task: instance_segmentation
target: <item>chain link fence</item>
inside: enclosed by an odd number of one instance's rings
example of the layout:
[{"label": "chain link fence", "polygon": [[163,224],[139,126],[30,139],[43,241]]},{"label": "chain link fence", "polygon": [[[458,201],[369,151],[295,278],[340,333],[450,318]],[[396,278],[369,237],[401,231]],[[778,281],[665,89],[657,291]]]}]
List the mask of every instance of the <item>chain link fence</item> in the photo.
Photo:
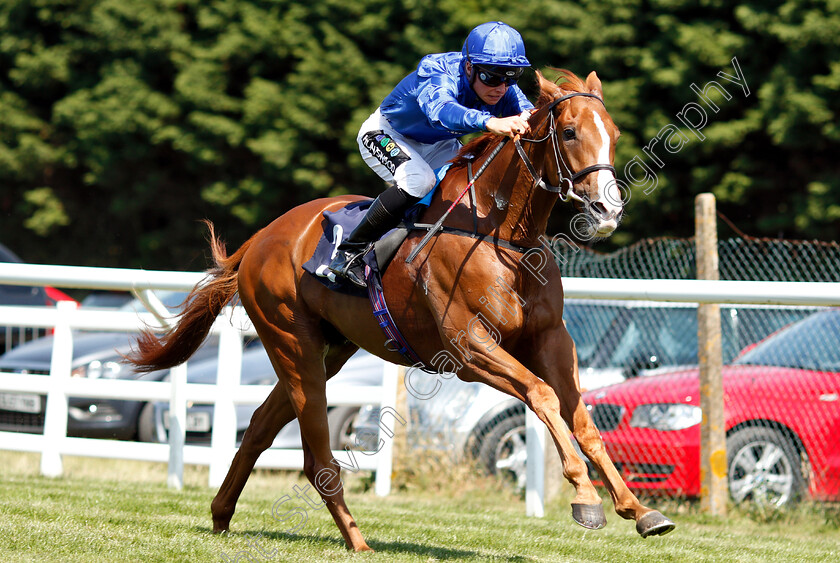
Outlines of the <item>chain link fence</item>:
[{"label": "chain link fence", "polygon": [[[751,500],[780,507],[800,499],[840,500],[840,332],[840,311],[820,307],[721,305],[721,341],[730,492],[734,502]],[[563,319],[576,342],[584,397],[611,456],[630,487],[638,493],[688,498],[700,496],[700,396],[698,368],[697,306],[689,304],[568,299]],[[506,475],[520,488],[525,482],[524,405],[488,388],[446,379],[433,397],[409,397],[414,431],[425,445],[433,443],[456,455],[471,454],[491,472]],[[833,242],[733,238],[719,241],[719,268],[721,280],[840,282],[840,245]],[[556,249],[563,277],[667,279],[696,279],[694,239],[647,239],[627,248],[608,254],[560,243]],[[414,374],[415,387],[429,391],[432,379],[424,389],[422,375]]]},{"label": "chain link fence", "polygon": [[[840,499],[840,463],[836,430],[840,425],[840,312],[817,307],[721,305],[722,372],[727,443],[727,472],[731,499],[737,503],[748,500],[776,507],[807,498],[825,500]],[[587,304],[586,315],[567,314],[566,322],[576,339],[593,345],[601,351],[590,355],[587,347],[579,348],[582,378],[589,371],[590,390],[584,397],[613,459],[632,490],[676,497],[697,497],[700,493],[700,395],[697,355],[697,328],[696,307],[687,309],[667,304]],[[732,237],[718,242],[720,280],[840,282],[840,246],[836,242],[802,241]],[[565,248],[559,263],[565,276],[621,278],[695,279],[696,271],[694,239],[650,239],[611,254]],[[617,378],[596,377],[610,368],[623,370]],[[624,380],[617,386],[600,386],[602,382],[612,383],[614,379]]]},{"label": "chain link fence", "polygon": [[[721,305],[722,372],[727,449],[727,473],[731,499],[781,507],[801,499],[840,499],[840,463],[836,429],[840,428],[840,312],[817,307]],[[592,388],[584,397],[610,453],[630,487],[637,491],[677,497],[697,497],[700,493],[700,423],[702,416],[697,358],[697,328],[696,307],[685,310],[671,304],[601,304],[602,315],[570,316],[565,320],[577,338],[603,349],[601,356],[581,354],[582,374],[612,367],[622,369],[620,385],[603,387],[591,378]],[[720,280],[840,282],[840,245],[834,242],[733,238],[718,242]],[[609,255],[586,250],[567,251],[560,260],[564,275],[621,278],[695,279],[696,271],[694,239],[650,239]]]},{"label": "chain link fence", "polygon": [[[731,280],[818,282],[840,282],[840,242],[805,241],[744,237],[720,240],[718,244],[720,280]],[[657,238],[643,240],[629,247],[607,254],[588,248],[573,247],[562,242],[556,245],[556,252],[563,277],[631,278],[640,279],[696,279],[695,239]]]}]

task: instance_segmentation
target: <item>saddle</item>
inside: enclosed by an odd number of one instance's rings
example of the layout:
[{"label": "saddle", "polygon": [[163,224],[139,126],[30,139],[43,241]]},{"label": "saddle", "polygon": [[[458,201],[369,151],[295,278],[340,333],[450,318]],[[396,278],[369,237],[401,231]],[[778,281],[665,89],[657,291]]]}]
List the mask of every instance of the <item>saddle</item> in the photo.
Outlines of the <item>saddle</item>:
[{"label": "saddle", "polygon": [[[342,240],[355,228],[371,204],[372,200],[351,203],[339,210],[323,212],[323,234],[312,257],[303,265],[303,269],[328,288],[333,291],[356,296],[369,298],[375,316],[386,337],[385,347],[400,354],[412,365],[423,367],[423,363],[402,336],[388,309],[381,278],[382,274],[402,243],[408,235],[409,229],[404,223],[384,235],[364,257],[366,289],[360,288],[349,282],[337,277],[327,267]],[[414,217],[418,210],[409,210]]]},{"label": "saddle", "polygon": [[[331,290],[347,294],[361,296],[367,294],[366,290],[355,286],[336,277],[327,267],[340,243],[348,236],[359,223],[373,201],[366,200],[351,203],[336,211],[324,211],[322,224],[323,234],[312,257],[303,265],[303,269],[312,275]],[[382,275],[412,228],[422,228],[415,223],[416,219],[431,202],[433,195],[451,165],[447,164],[436,171],[437,182],[431,191],[406,212],[400,225],[384,234],[379,240],[374,243],[373,250],[365,255],[364,262],[370,269],[372,274]]]},{"label": "saddle", "polygon": [[386,233],[373,245],[373,249],[364,256],[366,289],[360,288],[334,275],[328,268],[330,262],[339,245],[359,223],[371,204],[372,200],[353,202],[336,211],[324,211],[322,225],[323,233],[311,258],[303,265],[303,269],[332,291],[357,296],[369,297],[373,312],[387,338],[385,345],[388,349],[400,353],[411,365],[426,367],[402,336],[388,309],[381,280],[383,274],[411,229],[415,228],[415,220],[430,203],[434,193],[450,166],[449,163],[436,171],[437,181],[431,192],[406,212],[399,226]]}]

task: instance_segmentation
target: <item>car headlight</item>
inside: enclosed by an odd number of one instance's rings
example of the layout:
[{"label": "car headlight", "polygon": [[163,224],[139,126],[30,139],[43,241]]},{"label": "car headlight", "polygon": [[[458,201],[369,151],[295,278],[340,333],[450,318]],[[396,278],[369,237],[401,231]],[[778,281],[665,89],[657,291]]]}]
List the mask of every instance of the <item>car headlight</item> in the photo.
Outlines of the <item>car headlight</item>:
[{"label": "car headlight", "polygon": [[122,368],[121,363],[114,361],[107,361],[93,360],[87,364],[74,369],[71,374],[74,377],[84,377],[92,379],[102,378],[113,379],[118,378]]},{"label": "car headlight", "polygon": [[682,404],[650,404],[637,407],[634,411],[630,421],[630,426],[637,428],[650,428],[665,431],[672,431],[685,429],[700,423],[702,418],[702,410],[697,406]]}]

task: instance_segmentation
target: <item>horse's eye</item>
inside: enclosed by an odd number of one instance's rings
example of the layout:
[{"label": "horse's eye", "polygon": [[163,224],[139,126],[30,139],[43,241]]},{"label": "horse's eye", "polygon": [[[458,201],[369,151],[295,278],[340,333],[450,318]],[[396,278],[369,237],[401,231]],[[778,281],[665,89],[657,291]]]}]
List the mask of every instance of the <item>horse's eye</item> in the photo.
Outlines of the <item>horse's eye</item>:
[{"label": "horse's eye", "polygon": [[563,134],[564,140],[572,140],[576,138],[575,130],[572,128],[568,128],[564,129]]}]

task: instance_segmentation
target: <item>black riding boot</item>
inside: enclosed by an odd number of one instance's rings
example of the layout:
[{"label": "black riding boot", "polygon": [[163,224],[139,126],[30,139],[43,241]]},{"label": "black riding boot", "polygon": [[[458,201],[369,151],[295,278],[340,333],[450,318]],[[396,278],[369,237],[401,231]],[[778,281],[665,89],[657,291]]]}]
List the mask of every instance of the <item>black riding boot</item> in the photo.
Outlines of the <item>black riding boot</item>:
[{"label": "black riding boot", "polygon": [[369,247],[385,233],[398,225],[402,217],[403,212],[420,199],[408,194],[396,186],[391,186],[375,199],[360,223],[338,247],[336,253],[328,267],[335,275],[346,279],[358,287],[363,288],[367,287],[364,278],[364,265],[361,258],[367,251]]}]

